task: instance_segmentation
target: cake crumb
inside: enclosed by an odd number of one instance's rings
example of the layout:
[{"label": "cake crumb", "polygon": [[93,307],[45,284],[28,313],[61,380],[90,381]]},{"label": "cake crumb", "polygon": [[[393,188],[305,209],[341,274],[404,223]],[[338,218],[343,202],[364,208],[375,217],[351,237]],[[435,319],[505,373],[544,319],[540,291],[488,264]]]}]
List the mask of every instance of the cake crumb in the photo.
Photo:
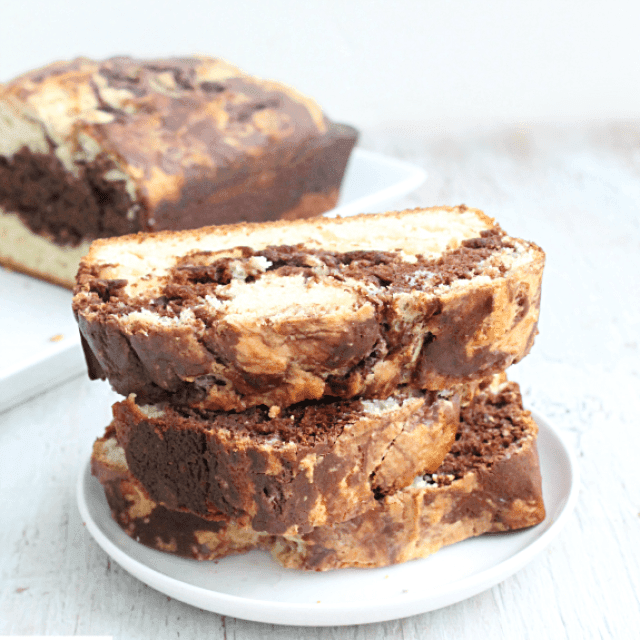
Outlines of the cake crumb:
[{"label": "cake crumb", "polygon": [[56,334],[49,339],[50,342],[58,342],[64,339],[64,335],[62,334]]},{"label": "cake crumb", "polygon": [[272,406],[269,410],[269,414],[268,414],[271,419],[277,418],[280,414],[282,409],[278,406]]}]

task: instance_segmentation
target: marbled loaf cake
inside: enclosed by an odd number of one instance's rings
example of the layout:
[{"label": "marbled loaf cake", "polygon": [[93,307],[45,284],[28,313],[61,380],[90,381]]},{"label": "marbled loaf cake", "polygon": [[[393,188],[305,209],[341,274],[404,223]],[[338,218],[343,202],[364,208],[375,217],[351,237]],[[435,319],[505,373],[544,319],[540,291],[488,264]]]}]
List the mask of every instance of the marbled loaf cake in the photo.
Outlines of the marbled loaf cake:
[{"label": "marbled loaf cake", "polygon": [[282,84],[260,80],[223,61],[205,57],[156,60],[139,60],[122,57],[98,62],[84,58],[53,64],[20,77],[0,87],[0,264],[72,288],[78,264],[93,239],[149,230],[196,228],[205,225],[315,216],[334,207],[349,154],[357,138],[354,128],[331,123],[313,100]]}]

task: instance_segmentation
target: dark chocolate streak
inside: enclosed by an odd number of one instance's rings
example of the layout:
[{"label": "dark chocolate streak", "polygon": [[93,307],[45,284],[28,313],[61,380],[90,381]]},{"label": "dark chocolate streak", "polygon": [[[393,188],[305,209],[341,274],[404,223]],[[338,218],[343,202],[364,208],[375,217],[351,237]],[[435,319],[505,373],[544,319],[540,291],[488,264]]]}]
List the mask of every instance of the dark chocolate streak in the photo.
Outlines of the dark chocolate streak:
[{"label": "dark chocolate streak", "polygon": [[507,355],[492,351],[491,346],[475,350],[473,356],[469,357],[466,350],[467,340],[474,335],[484,320],[493,310],[493,298],[490,292],[485,291],[477,294],[470,299],[464,299],[457,306],[448,308],[447,313],[440,313],[439,325],[443,328],[438,336],[430,335],[424,341],[413,379],[419,386],[433,374],[465,376],[487,369],[503,370],[507,365]]},{"label": "dark chocolate streak", "polygon": [[460,425],[454,444],[435,475],[439,486],[446,486],[456,479],[461,479],[467,472],[481,469],[488,470],[503,457],[506,449],[523,440],[529,429],[528,423],[523,420],[522,400],[516,384],[510,383],[497,393],[481,393],[474,398],[472,402],[461,409]]},{"label": "dark chocolate streak", "polygon": [[85,239],[121,235],[142,230],[138,218],[129,222],[126,215],[133,203],[128,195],[123,181],[108,181],[103,176],[114,167],[113,163],[100,156],[90,164],[79,167],[78,178],[69,173],[55,155],[35,154],[25,147],[13,155],[11,160],[0,156],[0,205],[5,211],[17,213],[28,228],[35,232],[52,237],[57,244],[75,246]]},{"label": "dark chocolate streak", "polygon": [[[258,510],[250,521],[255,530],[281,534],[292,524],[301,524],[301,529],[308,528],[308,511],[320,494],[326,495],[329,502],[336,485],[351,469],[355,461],[334,454],[330,450],[346,425],[357,418],[362,404],[358,401],[329,402],[320,401],[315,403],[301,403],[283,410],[280,416],[271,419],[264,407],[255,407],[238,414],[223,412],[208,412],[168,408],[166,422],[137,421],[127,409],[127,403],[117,403],[114,407],[118,439],[125,452],[130,472],[142,483],[152,499],[173,510],[185,510],[205,517],[247,519],[249,502]],[[221,431],[229,431],[234,437],[245,434],[258,444],[275,436],[279,442],[295,443],[298,448],[295,460],[280,456],[282,468],[277,474],[266,474],[267,459],[262,451],[249,449],[246,454],[228,443]],[[299,472],[298,462],[311,453],[323,458],[314,471],[312,483],[305,472]]]},{"label": "dark chocolate streak", "polygon": [[[535,437],[524,418],[529,413],[523,411],[521,397],[517,385],[510,383],[498,394],[487,393],[476,397],[461,414],[460,424],[456,442],[436,473],[424,478],[435,487],[448,487],[468,473],[475,473],[478,485],[470,492],[462,488],[451,487],[447,495],[450,506],[440,522],[445,525],[459,522],[466,518],[473,520],[491,514],[493,531],[515,529],[536,524],[544,519],[537,449],[533,445],[524,452],[519,451],[528,438]],[[403,542],[396,548],[393,542],[404,540],[403,529],[406,524],[391,516],[381,503],[381,509],[371,511],[330,527],[318,527],[302,537],[305,547],[305,568],[317,570],[331,568],[340,564],[334,541],[355,536],[361,549],[370,549],[372,558],[379,556],[387,558],[389,563],[398,562],[398,552],[405,550]],[[515,499],[532,505],[536,512],[523,516],[511,508]],[[438,497],[439,493],[426,491],[423,500],[426,509]]]},{"label": "dark chocolate streak", "polygon": [[[339,281],[348,278],[353,278],[387,288],[388,292],[411,291],[414,286],[410,281],[417,272],[432,272],[429,287],[448,285],[459,279],[470,279],[479,273],[479,264],[495,252],[509,245],[504,243],[504,233],[499,227],[481,231],[481,237],[463,241],[458,249],[446,252],[436,260],[417,255],[415,263],[407,263],[397,252],[381,251],[364,251],[340,252],[310,249],[302,245],[271,246],[257,252],[248,247],[235,248],[240,256],[236,258],[218,258],[210,252],[193,252],[183,257],[171,271],[166,281],[164,295],[155,302],[154,311],[162,315],[179,315],[182,308],[188,307],[204,296],[214,294],[216,286],[228,284],[232,278],[230,263],[249,263],[254,257],[265,257],[271,264],[265,271],[287,276],[300,273],[311,280],[328,277]],[[111,284],[104,280],[90,280],[91,291],[99,294],[102,312],[119,315],[139,308],[120,291],[124,281],[118,280]],[[313,267],[318,265],[328,269],[320,276],[316,275]],[[248,281],[259,279],[263,273],[255,273]],[[104,296],[105,287],[109,290],[109,296]]]},{"label": "dark chocolate streak", "polygon": [[206,521],[192,514],[172,511],[161,506],[157,505],[147,517],[130,519],[127,515],[128,502],[122,492],[120,480],[105,481],[103,484],[107,501],[114,517],[126,531],[140,543],[153,548],[159,548],[159,542],[166,545],[171,543],[175,544],[175,549],[171,552],[184,557],[193,557],[199,545],[193,533],[197,531],[207,531],[217,533],[224,530],[226,523],[217,521]]},{"label": "dark chocolate streak", "polygon": [[[438,259],[428,259],[418,254],[415,263],[407,263],[397,252],[383,251],[354,251],[342,253],[333,251],[310,249],[301,244],[292,246],[272,246],[256,252],[249,247],[239,247],[240,258],[217,258],[209,252],[194,252],[182,258],[170,275],[170,283],[190,287],[175,295],[201,296],[211,292],[211,285],[228,284],[232,278],[229,263],[248,261],[255,257],[265,257],[271,264],[266,271],[276,271],[281,275],[302,274],[309,278],[317,278],[312,268],[317,264],[328,268],[330,276],[336,279],[354,278],[387,288],[391,292],[412,290],[411,278],[416,272],[429,271],[434,273],[429,286],[449,285],[456,280],[472,278],[476,273],[476,266],[496,251],[504,247],[503,241],[504,233],[498,228],[481,231],[481,237],[463,241],[458,249],[446,252]],[[258,279],[262,276],[259,272],[252,279]],[[201,289],[196,285],[207,285]]]}]

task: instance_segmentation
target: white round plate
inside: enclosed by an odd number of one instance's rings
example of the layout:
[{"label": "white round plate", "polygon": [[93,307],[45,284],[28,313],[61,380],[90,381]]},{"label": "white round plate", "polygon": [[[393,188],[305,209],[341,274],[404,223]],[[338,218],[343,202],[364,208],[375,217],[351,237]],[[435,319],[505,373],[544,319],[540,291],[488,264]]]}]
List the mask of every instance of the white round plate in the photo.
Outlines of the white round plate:
[{"label": "white round plate", "polygon": [[565,523],[577,500],[578,474],[574,458],[561,439],[547,421],[533,413],[539,428],[538,444],[547,516],[540,525],[518,532],[485,535],[446,547],[428,558],[379,569],[345,569],[326,572],[306,572],[281,568],[266,553],[257,551],[212,562],[202,562],[175,557],[143,546],[126,535],[112,518],[101,485],[90,473],[90,465],[83,468],[78,481],[78,502],[82,518],[93,537],[111,558],[144,583],[173,598],[206,610],[243,619],[275,624],[315,626],[347,625],[386,621],[430,611],[464,600],[493,586],[522,568],[554,538]]}]

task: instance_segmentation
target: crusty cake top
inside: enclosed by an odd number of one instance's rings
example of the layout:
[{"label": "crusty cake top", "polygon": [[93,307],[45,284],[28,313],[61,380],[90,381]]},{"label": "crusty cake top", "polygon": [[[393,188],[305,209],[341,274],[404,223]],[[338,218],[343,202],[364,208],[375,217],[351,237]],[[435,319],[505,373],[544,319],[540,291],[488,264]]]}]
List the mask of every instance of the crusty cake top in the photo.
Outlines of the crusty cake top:
[{"label": "crusty cake top", "polygon": [[239,448],[265,446],[272,450],[294,449],[298,447],[312,447],[318,444],[333,446],[345,429],[359,422],[382,420],[404,421],[411,412],[427,411],[432,406],[435,416],[439,407],[453,407],[455,391],[428,392],[402,387],[386,399],[357,399],[336,401],[335,397],[300,403],[274,411],[264,406],[252,407],[242,412],[210,411],[164,404],[148,405],[136,405],[134,396],[130,397],[129,409],[141,419],[150,420],[156,429],[188,429],[200,432],[218,434],[222,441],[233,442],[233,446]]},{"label": "crusty cake top", "polygon": [[[460,418],[460,425],[455,442],[436,473],[416,476],[412,485],[413,490],[436,486],[445,487],[462,478],[469,472],[481,469],[489,470],[499,462],[514,455],[534,442],[538,433],[538,428],[529,411],[523,409],[520,389],[517,383],[504,380],[500,382],[496,375],[492,384],[477,394],[469,404],[463,408]],[[128,472],[124,451],[118,444],[111,429],[98,441],[99,451],[94,447],[94,456],[99,452],[104,462],[120,472]],[[145,412],[152,413],[152,407],[141,407]]]}]

